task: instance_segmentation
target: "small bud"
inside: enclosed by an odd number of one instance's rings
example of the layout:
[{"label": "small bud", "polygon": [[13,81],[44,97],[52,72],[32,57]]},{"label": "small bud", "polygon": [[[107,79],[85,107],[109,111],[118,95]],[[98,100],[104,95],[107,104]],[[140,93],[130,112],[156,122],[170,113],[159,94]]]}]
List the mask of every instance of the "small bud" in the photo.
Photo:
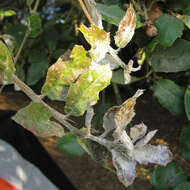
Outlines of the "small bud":
[{"label": "small bud", "polygon": [[115,44],[120,48],[124,48],[131,40],[134,34],[134,32],[136,25],[136,14],[131,4],[130,6],[127,10],[125,15],[121,21],[119,25],[118,32],[117,30],[116,34],[114,38],[115,40]]}]

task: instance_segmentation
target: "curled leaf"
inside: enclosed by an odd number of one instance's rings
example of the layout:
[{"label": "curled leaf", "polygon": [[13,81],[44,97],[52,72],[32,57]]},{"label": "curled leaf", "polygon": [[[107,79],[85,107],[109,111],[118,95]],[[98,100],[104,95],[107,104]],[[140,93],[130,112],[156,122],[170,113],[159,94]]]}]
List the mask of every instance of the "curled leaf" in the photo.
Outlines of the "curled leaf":
[{"label": "curled leaf", "polygon": [[64,134],[64,130],[62,126],[55,122],[50,120],[51,116],[52,116],[50,111],[44,105],[40,103],[34,103],[32,102],[26,107],[18,111],[16,114],[13,118],[14,121],[21,125],[25,128],[30,131],[36,135],[43,137],[55,136],[62,137]]},{"label": "curled leaf", "polygon": [[119,25],[118,32],[117,30],[116,34],[114,38],[115,40],[115,44],[120,48],[124,48],[131,40],[134,34],[134,32],[136,25],[136,15],[135,11],[131,5],[127,10],[125,15],[121,21]]},{"label": "curled leaf", "polygon": [[154,136],[158,130],[152,130],[154,131],[150,131],[145,137],[138,141],[135,145],[136,148],[140,148],[147,144]]},{"label": "curled leaf", "polygon": [[47,94],[50,99],[54,100],[63,100],[63,96],[66,86],[72,84],[79,76],[81,74],[88,71],[91,63],[91,60],[87,55],[88,52],[81,46],[77,45],[75,45],[71,53],[70,57],[66,62],[64,56],[59,58],[56,63],[51,66],[48,70],[46,81],[42,89],[42,94]]},{"label": "curled leaf", "polygon": [[121,153],[117,151],[113,150],[111,151],[112,155],[112,158],[113,164],[116,169],[117,173],[117,175],[120,181],[127,187],[132,184],[136,176],[135,168],[136,166],[136,162],[133,161],[128,158],[123,156],[122,153]]},{"label": "curled leaf", "polygon": [[168,147],[159,145],[157,146],[149,145],[149,144],[139,148],[135,148],[133,154],[134,154],[134,158],[138,163],[143,164],[153,163],[166,166],[170,161],[171,163],[171,155],[172,155]]},{"label": "curled leaf", "polygon": [[138,90],[133,97],[128,99],[122,104],[120,108],[117,112],[114,117],[115,122],[117,127],[120,127],[121,129],[125,129],[126,126],[130,123],[133,118],[135,114],[134,107],[136,103],[136,99],[143,94],[143,90]]},{"label": "curled leaf", "polygon": [[91,46],[90,54],[92,58],[95,62],[98,62],[105,57],[105,56],[108,51],[110,43],[110,34],[105,32],[104,30],[99,28],[98,26],[94,25],[93,25],[90,27],[89,28],[82,24],[79,29],[83,34],[85,38],[87,41]]},{"label": "curled leaf", "polygon": [[140,124],[135,125],[131,128],[130,129],[130,136],[132,139],[133,143],[135,143],[135,142],[143,137],[145,136],[143,135],[145,135],[147,131],[147,127],[144,123],[140,123]]}]

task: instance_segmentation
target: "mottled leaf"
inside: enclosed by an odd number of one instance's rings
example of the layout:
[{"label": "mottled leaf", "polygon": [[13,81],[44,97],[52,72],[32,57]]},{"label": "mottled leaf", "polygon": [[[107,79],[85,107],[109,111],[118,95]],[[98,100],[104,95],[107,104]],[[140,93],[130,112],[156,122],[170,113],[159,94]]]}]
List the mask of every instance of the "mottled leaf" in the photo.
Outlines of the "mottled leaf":
[{"label": "mottled leaf", "polygon": [[85,3],[89,14],[90,14],[92,19],[95,23],[95,25],[99,27],[99,28],[103,28],[102,23],[102,17],[97,8],[96,7],[96,2],[93,0],[84,0]]},{"label": "mottled leaf", "polygon": [[115,44],[120,48],[124,48],[131,40],[134,34],[134,32],[136,25],[136,15],[135,11],[131,5],[127,10],[125,15],[121,21],[119,25],[118,30],[114,38],[115,40]]},{"label": "mottled leaf", "polygon": [[178,175],[182,175],[180,171],[178,166],[173,162],[171,163],[169,163],[166,167],[160,166],[157,167],[154,171],[152,177],[152,185],[158,190],[168,190],[175,185],[177,180],[179,181],[179,184],[185,181],[187,177],[188,176],[181,176],[181,177]]},{"label": "mottled leaf", "polygon": [[134,107],[136,103],[136,99],[143,94],[143,90],[138,90],[133,97],[126,100],[121,106],[115,115],[114,118],[117,128],[118,127],[122,129],[126,129],[125,128],[131,121],[135,114]]},{"label": "mottled leaf", "polygon": [[78,115],[82,115],[86,109],[88,103],[91,105],[95,105],[99,98],[99,92],[109,85],[112,76],[112,72],[109,66],[110,65],[101,65],[94,63],[93,64],[88,72],[82,74],[76,82],[70,86],[67,97],[66,98],[66,103],[65,110],[66,112],[77,116]]},{"label": "mottled leaf", "polygon": [[28,60],[30,64],[27,71],[27,76],[26,83],[29,85],[35,85],[45,74],[47,70],[49,65],[48,62],[47,58],[46,53],[45,51],[33,50],[35,51],[31,51],[30,56],[29,54]]},{"label": "mottled leaf", "polygon": [[185,93],[184,99],[185,109],[186,115],[189,121],[190,121],[190,85],[189,85],[186,90]]},{"label": "mottled leaf", "polygon": [[157,27],[158,31],[158,37],[162,46],[167,47],[171,46],[176,39],[182,36],[184,28],[184,25],[182,21],[175,17],[168,14],[163,14],[156,20],[155,25]]},{"label": "mottled leaf", "polygon": [[3,84],[7,84],[12,83],[12,77],[15,71],[15,69],[12,57],[9,51],[9,50],[5,44],[0,40],[0,83]]},{"label": "mottled leaf", "polygon": [[173,190],[186,190],[190,189],[190,182],[186,182],[188,181],[185,182],[180,184]]},{"label": "mottled leaf", "polygon": [[76,45],[73,49],[71,53],[70,58],[66,61],[61,57],[58,59],[56,63],[51,66],[48,70],[46,81],[42,89],[42,94],[47,94],[50,99],[55,100],[63,100],[63,99],[62,95],[66,85],[69,85],[75,82],[75,81],[79,76],[81,74],[88,71],[91,63],[91,59],[89,58],[87,54],[88,52],[81,46]]},{"label": "mottled leaf", "polygon": [[19,124],[36,135],[44,137],[52,136],[56,136],[61,137],[64,135],[64,128],[54,121],[52,121],[50,120],[52,116],[50,111],[44,105],[40,103],[34,103],[32,102],[26,107],[20,110],[14,115],[12,119]]},{"label": "mottled leaf", "polygon": [[116,169],[117,173],[117,175],[120,181],[127,187],[132,184],[136,176],[135,167],[136,167],[136,163],[128,158],[123,156],[123,154],[117,151],[113,150],[112,151],[112,158],[113,164]]},{"label": "mottled leaf", "polygon": [[143,135],[145,135],[147,131],[147,127],[144,123],[140,123],[140,124],[135,125],[131,128],[130,129],[130,136],[132,139],[133,143],[140,139],[141,138],[145,136]]},{"label": "mottled leaf", "polygon": [[141,139],[135,144],[135,148],[140,148],[146,145],[154,136],[158,130],[152,130],[154,131],[150,131],[146,136]]},{"label": "mottled leaf", "polygon": [[190,63],[189,65],[190,60],[190,56],[189,52],[190,46],[190,42],[182,39],[178,39],[180,40],[176,40],[172,47],[166,49],[160,46],[157,47],[153,53],[150,60],[151,60],[152,67],[155,72],[164,72],[168,73],[184,71],[190,69]]},{"label": "mottled leaf", "polygon": [[79,29],[83,34],[85,38],[87,41],[91,46],[90,54],[93,60],[95,60],[95,62],[98,62],[105,57],[105,56],[108,51],[110,43],[110,34],[105,32],[103,29],[101,29],[95,25],[93,25],[90,27],[89,28],[82,24]]},{"label": "mottled leaf", "polygon": [[184,97],[184,89],[176,84],[172,81],[171,80],[161,79],[163,80],[156,81],[155,86],[154,84],[153,89],[154,93],[158,100],[161,105],[167,109],[173,114],[178,116],[184,114],[184,105],[183,101]]},{"label": "mottled leaf", "polygon": [[158,146],[154,146],[149,144],[139,148],[135,148],[133,154],[134,158],[138,163],[143,164],[153,163],[166,166],[170,161],[171,163],[171,155],[172,155],[168,147],[159,145]]},{"label": "mottled leaf", "polygon": [[76,135],[75,135],[72,133],[67,133],[57,141],[57,145],[60,150],[65,153],[73,156],[79,156],[84,154],[85,153],[86,153],[84,149],[79,145],[81,144],[78,144]]},{"label": "mottled leaf", "polygon": [[30,33],[30,37],[35,38],[41,33],[41,29],[42,27],[40,15],[36,13],[32,13],[31,15],[27,17],[27,18],[29,25]]},{"label": "mottled leaf", "polygon": [[183,153],[184,158],[189,162],[190,162],[190,137],[189,139],[190,135],[190,123],[188,126],[183,129],[181,134],[180,137],[180,143],[182,147]]}]

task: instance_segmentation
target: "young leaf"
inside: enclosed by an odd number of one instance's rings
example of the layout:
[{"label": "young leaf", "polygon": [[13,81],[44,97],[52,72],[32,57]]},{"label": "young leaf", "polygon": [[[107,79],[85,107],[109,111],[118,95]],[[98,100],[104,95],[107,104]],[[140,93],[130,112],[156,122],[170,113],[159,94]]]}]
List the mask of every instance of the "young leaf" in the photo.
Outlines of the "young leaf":
[{"label": "young leaf", "polygon": [[162,46],[167,47],[171,46],[176,39],[182,36],[184,28],[184,25],[182,21],[175,17],[168,14],[163,14],[156,20],[155,25],[157,27],[158,31],[158,37]]},{"label": "young leaf", "polygon": [[30,31],[30,37],[35,38],[41,33],[41,29],[42,27],[40,15],[36,13],[33,13],[27,18],[28,20]]},{"label": "young leaf", "polygon": [[86,109],[87,108],[87,104],[93,105],[97,102],[99,98],[98,96],[100,91],[101,91],[109,85],[112,76],[112,72],[108,64],[106,65],[101,65],[94,63],[90,71],[87,72],[82,74],[76,82],[70,86],[67,97],[66,98],[66,102],[65,111],[73,115],[82,115]]},{"label": "young leaf", "polygon": [[132,142],[134,143],[138,140],[145,136],[145,135],[147,131],[147,127],[144,123],[140,123],[140,124],[135,125],[131,128],[130,129],[130,137],[132,138]]},{"label": "young leaf", "polygon": [[185,92],[184,100],[185,108],[186,115],[189,121],[190,121],[190,86],[188,86]]},{"label": "young leaf", "polygon": [[190,135],[190,125],[187,126],[187,127],[183,129],[181,134],[180,137],[180,143],[182,147],[183,151],[183,155],[185,159],[189,162],[190,162],[190,137],[189,139]]},{"label": "young leaf", "polygon": [[43,77],[47,70],[49,65],[48,66],[48,61],[46,55],[47,54],[43,51],[36,50],[32,51],[31,52],[28,60],[30,63],[30,65],[27,71],[27,76],[26,83],[29,85],[34,85]]},{"label": "young leaf", "polygon": [[64,136],[57,141],[57,145],[60,150],[65,153],[73,156],[79,156],[84,154],[85,153],[86,153],[84,149],[78,144],[76,135],[75,135],[72,133],[66,133]]},{"label": "young leaf", "polygon": [[12,57],[6,45],[0,40],[0,83],[3,84],[7,84],[12,83],[12,76],[15,72],[15,69]]},{"label": "young leaf", "polygon": [[7,11],[0,10],[0,16],[2,17],[7,16],[7,17],[11,16],[16,15],[16,12],[12,10],[5,10]]},{"label": "young leaf", "polygon": [[49,110],[43,104],[39,103],[34,103],[32,102],[26,107],[18,111],[16,114],[12,119],[16,122],[21,125],[28,130],[35,134],[35,135],[44,137],[55,136],[62,137],[64,134],[64,130],[62,126],[55,122],[50,120],[51,116],[51,114]]},{"label": "young leaf", "polygon": [[119,25],[118,32],[117,30],[116,34],[114,38],[115,40],[115,44],[120,48],[124,48],[131,40],[134,34],[134,32],[136,25],[136,15],[135,11],[131,5],[127,10],[125,15],[121,21]]},{"label": "young leaf", "polygon": [[174,72],[186,71],[186,70],[190,69],[190,63],[189,65],[190,60],[190,56],[189,52],[190,46],[190,42],[182,39],[178,39],[173,45],[172,47],[166,49],[160,46],[157,47],[153,53],[150,60],[151,60],[152,67],[155,72],[163,72],[167,73]]},{"label": "young leaf", "polygon": [[183,101],[184,95],[184,89],[181,87],[177,85],[172,81],[171,80],[161,79],[163,80],[156,81],[156,82],[153,87],[154,94],[157,98],[160,104],[167,109],[173,114],[177,116],[184,114],[184,105]]},{"label": "young leaf", "polygon": [[79,29],[83,34],[85,38],[87,41],[91,46],[90,54],[92,58],[95,62],[98,62],[103,59],[108,51],[110,43],[110,34],[105,32],[104,30],[99,28],[98,26],[94,25],[88,28],[84,25],[82,24]]},{"label": "young leaf", "polygon": [[47,94],[50,99],[55,100],[63,100],[63,99],[62,95],[66,85],[69,85],[75,82],[76,79],[83,73],[88,71],[91,63],[91,59],[87,56],[88,52],[81,46],[75,45],[75,46],[72,51],[70,57],[67,61],[64,61],[63,57],[62,56],[58,59],[56,63],[51,66],[48,70],[46,81],[42,89],[42,94]]},{"label": "young leaf", "polygon": [[123,155],[122,153],[114,150],[111,151],[112,155],[112,158],[113,164],[116,169],[117,173],[117,175],[120,181],[127,187],[132,184],[136,176],[136,170],[135,172],[136,162],[133,161],[124,156]]},{"label": "young leaf", "polygon": [[178,178],[178,175],[181,173],[177,165],[173,162],[164,167],[162,166],[158,166],[154,171],[152,177],[152,185],[158,190],[169,190],[172,186],[173,188],[176,181],[177,179],[179,182],[179,184],[183,182],[187,179],[187,176],[182,177]]}]

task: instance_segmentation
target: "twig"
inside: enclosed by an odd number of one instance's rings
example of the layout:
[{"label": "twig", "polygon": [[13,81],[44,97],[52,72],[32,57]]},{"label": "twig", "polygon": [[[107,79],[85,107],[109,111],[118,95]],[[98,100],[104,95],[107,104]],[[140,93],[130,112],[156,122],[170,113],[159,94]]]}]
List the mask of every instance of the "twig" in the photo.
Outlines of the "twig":
[{"label": "twig", "polygon": [[87,10],[82,0],[78,0],[82,9],[86,16],[89,22],[93,25],[95,25],[94,21],[93,20]]},{"label": "twig", "polygon": [[76,134],[81,136],[85,136],[85,133],[73,126],[68,122],[66,121],[67,119],[67,117],[63,114],[60,113],[51,107],[42,100],[40,95],[38,95],[28,86],[23,82],[15,75],[13,75],[13,82],[25,93],[30,99],[36,103],[41,103],[47,108],[48,108],[54,118],[61,123],[72,132]]},{"label": "twig", "polygon": [[138,3],[137,4],[135,0],[131,0],[132,2],[132,3],[138,12],[138,14],[144,17],[145,17],[144,11],[143,11]]},{"label": "twig", "polygon": [[36,0],[34,7],[32,11],[33,13],[37,12],[37,11],[39,4],[40,0]]},{"label": "twig", "polygon": [[27,39],[30,33],[30,32],[29,28],[28,28],[25,34],[22,42],[16,55],[14,59],[14,63],[16,64],[16,62],[17,62],[22,50]]}]

